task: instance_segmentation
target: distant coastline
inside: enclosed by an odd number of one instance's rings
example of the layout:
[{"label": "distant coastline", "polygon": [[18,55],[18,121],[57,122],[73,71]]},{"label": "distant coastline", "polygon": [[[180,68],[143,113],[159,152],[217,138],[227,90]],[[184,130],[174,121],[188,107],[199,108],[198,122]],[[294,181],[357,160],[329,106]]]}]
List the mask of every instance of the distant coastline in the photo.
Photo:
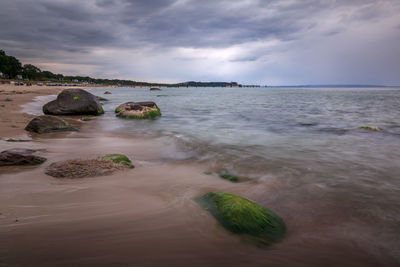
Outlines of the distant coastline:
[{"label": "distant coastline", "polygon": [[353,88],[372,87],[399,87],[399,85],[394,85],[390,86],[386,85],[378,85],[360,84],[320,84],[316,85],[271,85],[266,87],[291,87],[289,88],[298,87],[311,87],[309,88],[315,87],[319,87],[317,88],[323,87],[336,88],[340,87],[347,88]]}]

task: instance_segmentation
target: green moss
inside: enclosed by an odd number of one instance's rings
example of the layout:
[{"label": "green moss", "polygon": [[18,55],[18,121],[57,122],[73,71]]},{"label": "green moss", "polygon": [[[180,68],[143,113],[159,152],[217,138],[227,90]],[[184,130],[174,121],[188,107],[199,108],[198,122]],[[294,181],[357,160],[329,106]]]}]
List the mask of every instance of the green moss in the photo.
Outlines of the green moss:
[{"label": "green moss", "polygon": [[76,96],[72,99],[77,100],[80,98]]},{"label": "green moss", "polygon": [[92,119],[93,118],[86,117],[82,117],[81,120],[84,121],[91,121]]},{"label": "green moss", "polygon": [[36,159],[35,158],[34,164],[38,165],[43,163],[48,159],[40,157]]},{"label": "green moss", "polygon": [[121,118],[136,119],[152,119],[158,116],[161,116],[161,113],[159,109],[156,109],[148,111],[145,115],[141,116],[137,116],[133,115],[125,116],[120,113],[119,112],[116,116]]},{"label": "green moss", "polygon": [[204,171],[203,174],[208,175],[212,175],[213,172],[211,171]]},{"label": "green moss", "polygon": [[196,200],[200,205],[211,213],[223,227],[234,233],[253,237],[258,243],[268,245],[278,241],[286,234],[286,226],[282,219],[274,213],[249,200],[239,196],[222,192],[218,193],[210,192]]},{"label": "green moss", "polygon": [[115,163],[124,165],[130,168],[135,168],[135,167],[131,162],[127,156],[120,154],[108,154],[104,156],[99,157],[102,159],[106,160],[110,160],[114,162]]},{"label": "green moss", "polygon": [[223,179],[228,180],[232,182],[236,182],[235,183],[240,181],[240,178],[239,177],[224,171],[222,171],[218,173],[219,177]]},{"label": "green moss", "polygon": [[359,129],[373,131],[382,131],[381,129],[375,126],[361,126],[357,128]]},{"label": "green moss", "polygon": [[115,111],[115,113],[117,113],[121,112],[121,109],[120,108],[116,108]]},{"label": "green moss", "polygon": [[97,113],[97,115],[101,115],[104,114],[104,110],[98,110]]}]

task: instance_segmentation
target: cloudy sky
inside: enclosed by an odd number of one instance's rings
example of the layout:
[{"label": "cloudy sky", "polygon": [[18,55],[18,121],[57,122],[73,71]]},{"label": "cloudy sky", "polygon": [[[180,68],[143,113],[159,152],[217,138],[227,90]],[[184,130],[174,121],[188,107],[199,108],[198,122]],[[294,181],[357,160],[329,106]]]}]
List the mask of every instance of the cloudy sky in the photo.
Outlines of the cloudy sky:
[{"label": "cloudy sky", "polygon": [[394,0],[189,0],[0,0],[0,48],[17,57],[24,63],[32,63],[40,67],[57,73],[87,75],[97,77],[130,79],[140,81],[174,82],[191,81],[235,81],[242,83],[275,85],[308,84],[382,84],[391,85],[400,84],[400,0]]}]

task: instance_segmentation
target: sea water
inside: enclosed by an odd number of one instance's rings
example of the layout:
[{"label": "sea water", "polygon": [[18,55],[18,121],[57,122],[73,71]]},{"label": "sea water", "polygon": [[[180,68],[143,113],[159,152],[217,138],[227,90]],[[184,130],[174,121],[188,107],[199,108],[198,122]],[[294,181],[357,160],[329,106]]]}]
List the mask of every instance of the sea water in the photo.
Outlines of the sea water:
[{"label": "sea water", "polygon": [[[304,225],[309,221],[310,226],[327,224],[336,238],[344,238],[351,235],[371,253],[378,254],[384,252],[386,257],[399,259],[400,215],[400,88],[379,87],[375,88],[303,88],[270,87],[266,88],[164,88],[160,91],[151,91],[147,88],[136,88],[92,89],[92,93],[102,96],[106,90],[112,91],[112,95],[103,95],[110,100],[104,103],[105,114],[98,122],[104,132],[124,133],[164,140],[164,144],[173,145],[174,149],[163,155],[166,160],[194,160],[208,162],[212,171],[226,170],[248,181],[264,185],[256,187],[254,194],[266,199],[276,196],[282,203],[282,209],[286,211],[285,216]],[[139,120],[115,119],[114,108],[127,101],[155,101],[161,110],[162,116],[154,120]],[[381,131],[362,130],[360,126],[377,126]]]}]

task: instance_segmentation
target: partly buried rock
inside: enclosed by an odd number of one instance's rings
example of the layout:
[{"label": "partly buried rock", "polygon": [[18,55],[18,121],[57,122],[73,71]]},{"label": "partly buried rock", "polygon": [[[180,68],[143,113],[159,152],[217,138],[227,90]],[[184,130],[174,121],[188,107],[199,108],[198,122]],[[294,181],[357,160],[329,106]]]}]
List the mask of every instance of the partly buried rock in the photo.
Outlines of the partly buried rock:
[{"label": "partly buried rock", "polygon": [[46,161],[46,158],[40,157],[32,154],[39,150],[27,149],[12,149],[10,150],[6,150],[0,153],[0,166],[26,165],[37,165],[42,163]]},{"label": "partly buried rock", "polygon": [[149,101],[147,102],[129,102],[122,104],[115,109],[115,113],[117,113],[117,117],[136,119],[150,119],[161,115],[160,109],[158,107],[154,102]]},{"label": "partly buried rock", "polygon": [[286,232],[286,227],[282,219],[272,212],[247,199],[231,194],[222,192],[218,193],[210,192],[198,199],[199,204],[201,205],[213,215],[225,228],[234,233],[250,236],[258,243],[268,245],[278,241],[283,237]]},{"label": "partly buried rock", "polygon": [[25,128],[26,131],[38,133],[40,134],[45,133],[57,132],[72,131],[78,131],[78,130],[74,128],[68,123],[64,120],[60,118],[53,116],[46,115],[42,115],[31,120]]},{"label": "partly buried rock", "polygon": [[53,163],[46,168],[46,174],[58,178],[76,178],[93,177],[100,176],[109,175],[116,171],[124,169],[128,167],[130,168],[134,168],[130,161],[126,156],[118,154],[107,154],[109,155],[102,156],[95,159],[76,159]]},{"label": "partly buried rock", "polygon": [[80,89],[65,89],[58,95],[56,100],[51,101],[43,106],[43,111],[45,114],[56,115],[99,115],[104,113],[104,111],[96,96],[84,90]]}]

